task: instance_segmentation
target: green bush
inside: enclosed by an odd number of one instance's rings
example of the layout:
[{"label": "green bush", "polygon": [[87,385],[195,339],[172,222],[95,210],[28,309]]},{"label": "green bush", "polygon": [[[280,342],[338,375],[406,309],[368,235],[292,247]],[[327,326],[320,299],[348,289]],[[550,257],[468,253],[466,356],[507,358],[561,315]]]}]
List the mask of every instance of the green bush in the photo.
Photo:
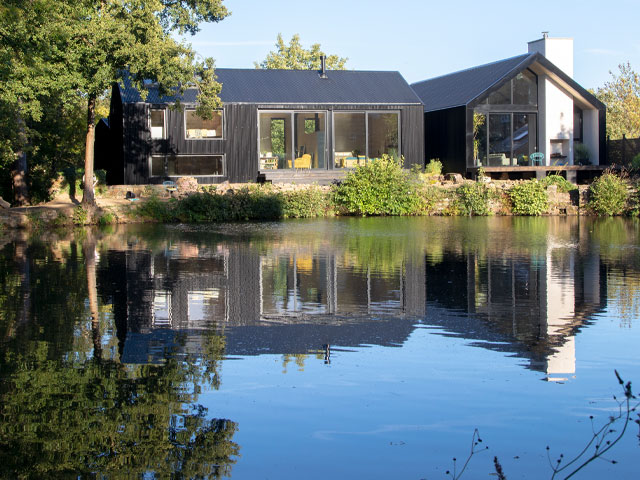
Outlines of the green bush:
[{"label": "green bush", "polygon": [[431,159],[425,168],[425,173],[428,175],[441,175],[443,166],[441,161],[440,161],[436,159]]},{"label": "green bush", "polygon": [[606,216],[619,215],[624,212],[629,196],[629,194],[626,181],[613,173],[605,172],[591,184],[589,191],[590,195],[588,206],[595,214]]},{"label": "green bush", "polygon": [[280,194],[282,201],[283,218],[308,218],[321,217],[331,213],[331,207],[330,196],[317,187],[310,187],[305,189],[288,192],[284,192]]},{"label": "green bush", "polygon": [[631,162],[631,168],[636,171],[640,171],[640,153],[638,153],[638,154],[634,156]]},{"label": "green bush", "polygon": [[364,166],[360,166],[350,173],[346,177],[334,190],[334,198],[337,206],[341,207],[348,213],[362,215],[405,215],[410,213],[415,202],[418,179],[413,175],[403,169],[401,165],[402,159],[398,161],[387,155],[383,155],[383,157],[373,161]]},{"label": "green bush", "polygon": [[551,174],[546,177],[539,182],[546,188],[552,185],[556,185],[558,190],[558,191],[567,193],[578,188],[573,184],[560,175],[555,174]]},{"label": "green bush", "polygon": [[97,222],[99,226],[104,226],[116,223],[116,218],[114,214],[110,212],[105,213],[99,217]]},{"label": "green bush", "polygon": [[548,196],[543,183],[536,180],[528,180],[515,186],[509,191],[509,195],[513,204],[513,213],[520,215],[531,215],[535,216],[540,215],[548,209]]},{"label": "green bush", "polygon": [[72,217],[72,221],[74,225],[84,225],[87,223],[88,217],[88,212],[82,206],[78,206],[74,208],[74,209]]},{"label": "green bush", "polygon": [[492,197],[488,187],[481,183],[465,183],[456,189],[453,203],[455,212],[456,213],[469,216],[473,215],[484,216],[491,214],[490,203]]}]

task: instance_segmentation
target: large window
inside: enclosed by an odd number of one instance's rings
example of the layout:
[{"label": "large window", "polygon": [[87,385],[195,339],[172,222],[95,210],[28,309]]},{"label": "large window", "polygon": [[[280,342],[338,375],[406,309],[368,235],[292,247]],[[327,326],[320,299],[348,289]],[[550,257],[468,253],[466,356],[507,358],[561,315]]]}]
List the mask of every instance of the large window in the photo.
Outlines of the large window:
[{"label": "large window", "polygon": [[166,176],[220,176],[224,175],[224,155],[155,155],[151,157],[151,167],[150,165],[151,176],[157,176],[161,177]]},{"label": "large window", "polygon": [[474,116],[474,155],[477,166],[531,166],[530,155],[537,151],[537,115],[532,113],[500,113],[480,114],[476,112]]},{"label": "large window", "polygon": [[204,119],[196,114],[196,110],[185,110],[185,139],[206,139],[223,138],[222,127],[223,116],[222,111],[214,111],[211,119]]},{"label": "large window", "polygon": [[537,86],[537,78],[535,74],[529,70],[524,70],[518,74],[515,78],[501,86],[500,88],[489,95],[487,99],[482,102],[483,104],[496,105],[518,105],[537,106],[538,101]]},{"label": "large window", "polygon": [[166,139],[165,132],[166,127],[165,122],[165,110],[163,109],[159,110],[153,109],[150,112],[150,123],[151,139]]},{"label": "large window", "polygon": [[398,158],[400,156],[399,141],[400,126],[399,125],[399,112],[334,112],[334,164],[336,168],[354,167],[358,165],[364,165],[368,160],[378,158],[385,154]]},{"label": "large window", "polygon": [[378,113],[368,112],[368,158],[376,158],[381,157],[384,153],[397,159],[398,153],[399,113]]},{"label": "large window", "polygon": [[259,136],[260,170],[291,169],[309,169],[326,168],[326,112],[301,112],[279,111],[277,112],[259,112]]},{"label": "large window", "polygon": [[363,112],[350,113],[336,112],[334,115],[334,161],[336,167],[349,167],[356,166],[359,157],[366,158],[366,114]]}]

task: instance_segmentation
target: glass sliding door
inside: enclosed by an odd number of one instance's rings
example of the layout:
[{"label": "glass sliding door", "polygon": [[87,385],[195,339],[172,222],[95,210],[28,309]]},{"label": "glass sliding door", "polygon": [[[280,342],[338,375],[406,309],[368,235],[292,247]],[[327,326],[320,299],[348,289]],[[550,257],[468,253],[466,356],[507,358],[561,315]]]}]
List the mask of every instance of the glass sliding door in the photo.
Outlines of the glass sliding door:
[{"label": "glass sliding door", "polygon": [[487,166],[508,166],[512,165],[511,157],[512,147],[512,135],[511,114],[489,114],[489,152]]},{"label": "glass sliding door", "polygon": [[326,114],[323,112],[303,112],[294,114],[295,118],[294,144],[295,155],[293,167],[306,169],[313,168],[326,168]]},{"label": "glass sliding door", "polygon": [[366,117],[364,112],[334,112],[334,166],[337,168],[354,167],[358,165],[359,157],[366,157]]},{"label": "glass sliding door", "polygon": [[259,170],[274,169],[292,168],[293,155],[291,134],[292,130],[291,112],[259,112],[259,119],[260,143],[259,147],[260,159]]},{"label": "glass sliding door", "polygon": [[399,158],[399,113],[380,113],[368,112],[368,158],[378,158],[385,154],[389,155],[395,158]]},{"label": "glass sliding door", "polygon": [[519,166],[524,166],[531,165],[529,157],[532,153],[536,151],[537,139],[537,123],[535,114],[513,114],[513,157]]}]

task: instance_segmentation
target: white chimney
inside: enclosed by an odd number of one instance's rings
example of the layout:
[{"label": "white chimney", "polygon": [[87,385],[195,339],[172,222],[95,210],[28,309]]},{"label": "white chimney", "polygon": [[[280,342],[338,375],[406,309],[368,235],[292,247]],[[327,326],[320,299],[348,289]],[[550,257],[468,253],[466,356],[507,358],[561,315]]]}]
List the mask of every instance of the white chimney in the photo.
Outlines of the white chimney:
[{"label": "white chimney", "polygon": [[540,53],[570,77],[573,78],[573,38],[552,38],[548,36],[548,32],[543,32],[543,38],[534,41],[528,42],[528,49],[529,53]]}]

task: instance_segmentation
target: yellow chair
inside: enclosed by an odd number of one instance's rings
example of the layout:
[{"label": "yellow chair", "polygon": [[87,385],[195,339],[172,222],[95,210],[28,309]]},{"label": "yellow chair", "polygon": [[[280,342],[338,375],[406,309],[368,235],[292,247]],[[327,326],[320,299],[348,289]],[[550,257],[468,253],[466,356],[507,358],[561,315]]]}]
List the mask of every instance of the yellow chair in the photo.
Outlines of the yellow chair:
[{"label": "yellow chair", "polygon": [[[309,154],[305,154],[295,159],[295,168],[301,168],[310,169],[311,167],[311,155]],[[292,169],[292,163],[290,159],[288,162],[288,167]]]}]

